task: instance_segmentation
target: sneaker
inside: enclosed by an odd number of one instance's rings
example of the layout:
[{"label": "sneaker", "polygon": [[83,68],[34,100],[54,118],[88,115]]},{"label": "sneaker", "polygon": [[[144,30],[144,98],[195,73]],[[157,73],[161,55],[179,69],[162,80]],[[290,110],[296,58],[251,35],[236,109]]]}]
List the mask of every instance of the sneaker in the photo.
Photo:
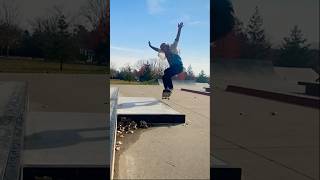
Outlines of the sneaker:
[{"label": "sneaker", "polygon": [[164,90],[163,91],[163,92],[170,93],[171,93],[171,90],[170,89],[166,89]]}]

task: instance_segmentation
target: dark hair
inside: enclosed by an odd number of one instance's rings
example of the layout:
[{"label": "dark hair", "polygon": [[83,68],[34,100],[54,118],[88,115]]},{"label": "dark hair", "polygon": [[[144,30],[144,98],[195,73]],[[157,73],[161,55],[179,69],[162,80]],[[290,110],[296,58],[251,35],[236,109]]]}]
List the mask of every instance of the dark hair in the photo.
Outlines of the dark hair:
[{"label": "dark hair", "polygon": [[235,23],[234,14],[234,10],[232,5],[230,1],[228,0],[213,0],[211,4],[210,3],[211,13],[211,21],[210,23],[212,28],[211,33],[212,36],[211,41],[215,41],[227,35],[232,30]]},{"label": "dark hair", "polygon": [[163,49],[161,48],[168,45],[166,43],[162,43],[160,46],[160,49]]}]

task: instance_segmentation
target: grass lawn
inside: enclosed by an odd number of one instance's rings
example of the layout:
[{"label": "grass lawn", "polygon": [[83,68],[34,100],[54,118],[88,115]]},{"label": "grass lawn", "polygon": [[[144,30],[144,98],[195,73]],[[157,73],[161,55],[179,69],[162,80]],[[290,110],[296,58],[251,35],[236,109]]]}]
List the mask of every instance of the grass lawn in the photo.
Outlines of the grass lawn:
[{"label": "grass lawn", "polygon": [[110,79],[110,84],[115,84],[130,85],[158,85],[158,82],[154,80],[144,82],[132,81],[127,81],[115,79]]},{"label": "grass lawn", "polygon": [[109,71],[108,67],[104,66],[89,65],[77,64],[63,64],[63,69],[61,73],[60,70],[60,63],[56,62],[46,62],[39,60],[26,59],[22,60],[10,59],[1,59],[0,57],[0,74],[1,72],[10,73],[49,73],[80,74],[107,74]]}]

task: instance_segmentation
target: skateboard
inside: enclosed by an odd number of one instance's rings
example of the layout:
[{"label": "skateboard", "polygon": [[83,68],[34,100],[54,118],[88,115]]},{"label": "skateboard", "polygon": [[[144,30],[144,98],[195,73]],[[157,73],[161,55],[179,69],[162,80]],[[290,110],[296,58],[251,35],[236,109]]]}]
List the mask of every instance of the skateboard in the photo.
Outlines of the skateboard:
[{"label": "skateboard", "polygon": [[162,99],[166,99],[170,100],[170,98],[171,92],[162,92]]}]

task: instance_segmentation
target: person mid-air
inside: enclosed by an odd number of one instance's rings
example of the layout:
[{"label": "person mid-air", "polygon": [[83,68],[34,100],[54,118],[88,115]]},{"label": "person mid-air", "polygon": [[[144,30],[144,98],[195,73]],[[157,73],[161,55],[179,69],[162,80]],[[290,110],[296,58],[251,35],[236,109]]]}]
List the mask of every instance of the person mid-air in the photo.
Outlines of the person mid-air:
[{"label": "person mid-air", "polygon": [[150,40],[149,43],[149,47],[158,52],[159,53],[164,53],[165,57],[167,60],[169,64],[169,68],[166,69],[162,78],[164,87],[163,94],[165,94],[168,96],[170,96],[172,89],[173,91],[173,86],[171,78],[176,75],[182,72],[183,70],[183,65],[181,57],[179,55],[177,47],[179,41],[181,30],[183,26],[182,22],[178,24],[178,32],[173,44],[170,45],[166,43],[162,43],[159,48],[157,48],[151,45]]}]

